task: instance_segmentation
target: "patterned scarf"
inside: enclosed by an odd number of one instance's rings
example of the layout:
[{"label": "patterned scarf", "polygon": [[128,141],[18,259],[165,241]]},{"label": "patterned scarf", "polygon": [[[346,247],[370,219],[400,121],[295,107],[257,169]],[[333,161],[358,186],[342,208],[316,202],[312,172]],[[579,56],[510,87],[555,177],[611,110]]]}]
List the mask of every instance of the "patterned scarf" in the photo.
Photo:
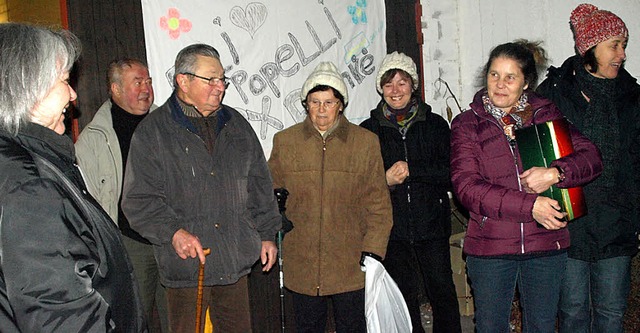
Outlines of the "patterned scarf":
[{"label": "patterned scarf", "polygon": [[408,129],[414,118],[417,113],[418,107],[418,101],[416,97],[412,97],[410,101],[405,108],[398,110],[392,108],[386,103],[384,103],[382,108],[384,116],[393,124],[397,126],[400,132],[404,135]]},{"label": "patterned scarf", "polygon": [[515,106],[512,107],[508,113],[494,105],[491,101],[486,91],[482,98],[482,99],[485,110],[495,118],[503,128],[504,133],[508,141],[512,141],[515,140],[515,134],[514,130],[520,128],[531,119],[533,112],[531,105],[528,102],[528,97],[526,93],[522,94]]}]

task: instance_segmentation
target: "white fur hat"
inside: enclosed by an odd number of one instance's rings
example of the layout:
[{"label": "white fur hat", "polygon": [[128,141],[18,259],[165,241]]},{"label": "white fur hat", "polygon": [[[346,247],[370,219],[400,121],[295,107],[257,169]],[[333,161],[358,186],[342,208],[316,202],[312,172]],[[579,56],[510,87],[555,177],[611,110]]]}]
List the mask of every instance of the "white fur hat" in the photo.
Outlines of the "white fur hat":
[{"label": "white fur hat", "polygon": [[348,91],[345,83],[341,75],[334,64],[330,62],[321,62],[309,76],[303,85],[300,95],[301,99],[304,101],[307,97],[308,92],[315,87],[321,85],[326,85],[331,87],[338,91],[344,98],[345,107],[348,103]]},{"label": "white fur hat", "polygon": [[395,51],[394,52],[385,56],[381,63],[380,68],[377,75],[376,82],[376,87],[378,92],[382,94],[383,93],[381,85],[380,86],[382,76],[389,70],[394,69],[399,69],[404,71],[410,75],[413,81],[413,89],[417,90],[419,82],[416,65],[414,61],[409,57],[403,53]]}]

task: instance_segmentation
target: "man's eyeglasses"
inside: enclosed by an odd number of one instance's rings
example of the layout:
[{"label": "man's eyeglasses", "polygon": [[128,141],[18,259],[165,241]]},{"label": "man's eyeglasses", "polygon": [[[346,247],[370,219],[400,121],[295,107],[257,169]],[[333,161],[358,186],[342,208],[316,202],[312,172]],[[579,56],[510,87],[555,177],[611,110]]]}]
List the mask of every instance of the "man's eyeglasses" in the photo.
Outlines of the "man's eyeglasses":
[{"label": "man's eyeglasses", "polygon": [[319,109],[321,105],[326,110],[331,110],[335,108],[339,103],[339,100],[329,100],[323,101],[315,100],[311,100],[307,103],[310,108],[315,109]]},{"label": "man's eyeglasses", "polygon": [[197,75],[193,73],[191,73],[185,72],[184,75],[190,75],[203,80],[206,81],[208,85],[213,86],[223,84],[225,88],[228,88],[229,84],[228,78],[223,76],[224,77],[219,78],[213,77],[209,78]]}]

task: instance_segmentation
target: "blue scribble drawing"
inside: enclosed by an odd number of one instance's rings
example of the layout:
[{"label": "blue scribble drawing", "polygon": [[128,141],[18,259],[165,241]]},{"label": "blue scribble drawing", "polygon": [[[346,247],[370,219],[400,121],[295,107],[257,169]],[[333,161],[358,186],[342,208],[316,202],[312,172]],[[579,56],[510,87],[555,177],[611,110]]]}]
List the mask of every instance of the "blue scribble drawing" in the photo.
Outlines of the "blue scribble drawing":
[{"label": "blue scribble drawing", "polygon": [[367,4],[366,0],[356,0],[356,2],[355,6],[348,6],[347,9],[348,13],[351,15],[352,21],[355,24],[363,23],[367,23],[367,18],[365,8],[366,10]]},{"label": "blue scribble drawing", "polygon": [[371,41],[367,39],[363,32],[360,32],[354,36],[351,40],[345,43],[344,47],[344,51],[345,55],[343,61],[344,59],[345,64],[349,64],[352,60],[353,57],[355,57],[364,50],[365,50],[371,45]]}]

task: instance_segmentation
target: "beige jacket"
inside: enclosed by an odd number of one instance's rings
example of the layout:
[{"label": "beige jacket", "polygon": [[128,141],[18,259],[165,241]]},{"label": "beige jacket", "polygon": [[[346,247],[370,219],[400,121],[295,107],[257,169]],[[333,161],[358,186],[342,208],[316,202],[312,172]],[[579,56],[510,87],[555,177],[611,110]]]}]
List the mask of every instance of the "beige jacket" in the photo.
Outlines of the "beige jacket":
[{"label": "beige jacket", "polygon": [[81,133],[75,145],[77,160],[89,191],[117,225],[118,219],[118,203],[122,189],[123,169],[122,157],[117,136],[113,128],[111,112],[112,103],[108,98],[97,111],[93,119]]},{"label": "beige jacket", "polygon": [[275,188],[284,187],[289,191],[286,214],[294,225],[294,229],[286,235],[283,245],[283,265],[285,286],[295,292],[310,295],[328,295],[357,290],[364,287],[364,274],[360,269],[359,261],[362,251],[371,252],[384,257],[392,222],[392,209],[387,188],[378,138],[372,132],[350,123],[345,117],[341,117],[339,125],[324,140],[308,118],[303,122],[275,134],[273,148],[269,162]]}]

